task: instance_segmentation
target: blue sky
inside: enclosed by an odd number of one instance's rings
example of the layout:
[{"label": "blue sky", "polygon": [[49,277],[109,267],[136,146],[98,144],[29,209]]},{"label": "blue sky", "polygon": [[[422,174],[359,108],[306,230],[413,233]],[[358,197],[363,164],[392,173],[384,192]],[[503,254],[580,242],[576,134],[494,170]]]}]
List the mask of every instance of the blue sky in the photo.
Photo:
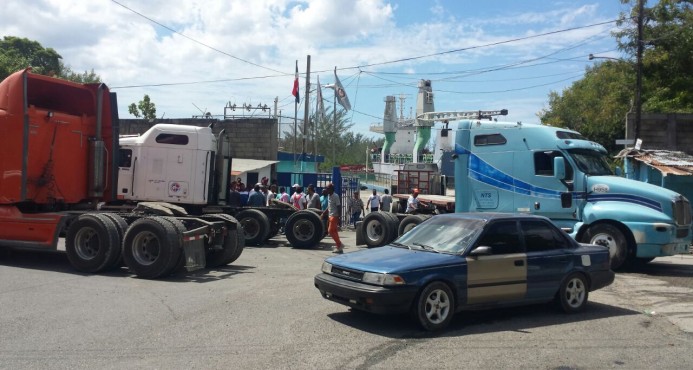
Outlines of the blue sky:
[{"label": "blue sky", "polygon": [[[321,84],[333,83],[332,69],[336,67],[354,108],[348,115],[354,125],[352,131],[375,137],[367,128],[382,119],[384,96],[406,94],[405,116],[415,104],[417,80],[431,79],[438,111],[493,109],[508,108],[511,121],[538,122],[537,113],[546,107],[549,91],[561,91],[584,74],[590,53],[619,58],[614,38],[610,35],[621,12],[629,10],[617,0],[571,1],[479,1],[291,0],[148,0],[92,0],[5,0],[0,20],[0,35],[27,37],[57,50],[75,71],[94,70],[118,95],[121,118],[130,118],[126,106],[148,94],[157,106],[158,117],[181,118],[201,114],[201,109],[220,116],[226,104],[272,104],[276,97],[282,116],[294,116],[292,88],[295,60],[299,61],[301,91],[305,92],[306,55],[311,54],[311,83],[319,73]],[[325,90],[326,105],[332,105],[332,90]],[[304,98],[298,114],[302,117]]]}]

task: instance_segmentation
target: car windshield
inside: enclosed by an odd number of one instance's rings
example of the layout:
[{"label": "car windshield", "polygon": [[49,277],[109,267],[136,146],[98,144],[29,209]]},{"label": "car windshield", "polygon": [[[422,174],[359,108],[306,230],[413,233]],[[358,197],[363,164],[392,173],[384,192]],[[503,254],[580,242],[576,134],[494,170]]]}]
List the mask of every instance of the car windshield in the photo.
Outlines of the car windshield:
[{"label": "car windshield", "polygon": [[571,157],[575,162],[578,168],[584,173],[591,176],[612,175],[612,172],[606,160],[606,155],[594,150],[582,149],[569,150]]},{"label": "car windshield", "polygon": [[394,241],[399,246],[404,246],[411,249],[453,254],[465,251],[476,238],[485,225],[485,220],[457,218],[433,217],[428,220],[420,224]]}]

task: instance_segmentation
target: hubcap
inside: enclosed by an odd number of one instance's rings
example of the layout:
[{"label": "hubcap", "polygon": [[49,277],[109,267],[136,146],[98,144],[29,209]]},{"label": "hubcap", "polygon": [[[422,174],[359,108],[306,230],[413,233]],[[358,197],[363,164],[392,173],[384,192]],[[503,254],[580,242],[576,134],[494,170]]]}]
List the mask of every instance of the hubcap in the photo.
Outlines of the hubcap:
[{"label": "hubcap", "polygon": [[160,252],[160,246],[158,238],[153,233],[144,231],[138,234],[133,242],[133,256],[139,265],[151,265],[159,258]]},{"label": "hubcap", "polygon": [[426,299],[425,308],[425,314],[429,322],[434,324],[438,324],[444,321],[447,317],[449,313],[450,304],[448,295],[442,290],[438,289],[430,293]]},{"label": "hubcap", "polygon": [[612,258],[616,255],[617,245],[615,240],[612,235],[605,233],[601,233],[594,236],[589,243],[603,246],[609,248],[609,253]]},{"label": "hubcap", "polygon": [[382,224],[378,221],[370,221],[366,229],[366,233],[367,237],[371,240],[378,240],[383,233],[383,229]]},{"label": "hubcap", "polygon": [[297,221],[293,226],[293,230],[294,236],[298,239],[302,241],[307,241],[311,239],[315,234],[315,228],[312,222],[303,219]]},{"label": "hubcap", "polygon": [[566,302],[569,306],[573,308],[577,308],[581,306],[585,298],[586,287],[581,279],[577,278],[572,278],[567,284],[565,292],[565,298]]},{"label": "hubcap", "polygon": [[100,244],[98,236],[96,232],[93,228],[89,227],[82,227],[77,233],[75,239],[75,251],[81,260],[88,260],[92,259],[96,257],[100,249]]},{"label": "hubcap", "polygon": [[258,222],[255,219],[251,218],[245,218],[240,221],[240,222],[242,226],[244,233],[246,237],[251,239],[254,238],[259,235],[260,229]]}]

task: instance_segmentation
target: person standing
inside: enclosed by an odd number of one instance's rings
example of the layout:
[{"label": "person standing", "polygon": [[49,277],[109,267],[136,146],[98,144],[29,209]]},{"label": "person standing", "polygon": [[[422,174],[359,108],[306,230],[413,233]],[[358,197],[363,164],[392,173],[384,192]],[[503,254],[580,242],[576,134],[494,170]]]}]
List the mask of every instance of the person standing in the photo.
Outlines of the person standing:
[{"label": "person standing", "polygon": [[321,206],[321,208],[323,211],[327,209],[328,205],[328,201],[329,195],[327,189],[328,188],[323,188],[320,198]]},{"label": "person standing", "polygon": [[232,182],[230,188],[230,190],[228,202],[231,207],[241,207],[242,203],[241,196],[238,190],[238,186],[236,182]]},{"label": "person standing", "polygon": [[266,201],[265,197],[260,188],[260,184],[256,184],[253,189],[249,196],[247,205],[253,207],[261,207],[265,205]]},{"label": "person standing", "polygon": [[392,201],[392,197],[389,193],[388,189],[384,189],[384,194],[381,198],[381,210],[386,212],[390,212],[391,210]]},{"label": "person standing", "polygon": [[418,209],[419,205],[419,201],[417,198],[419,194],[419,190],[420,189],[417,188],[413,189],[411,194],[407,201],[407,206],[406,213],[415,213]]},{"label": "person standing", "polygon": [[381,200],[380,196],[378,195],[376,189],[373,189],[372,193],[369,197],[367,201],[367,205],[368,204],[370,208],[370,212],[376,212],[378,211],[380,206]]},{"label": "person standing", "polygon": [[339,195],[335,194],[334,186],[331,182],[326,188],[328,193],[328,209],[322,212],[322,217],[329,216],[328,221],[328,232],[335,242],[335,247],[334,245],[332,253],[342,254],[343,252],[344,246],[339,237],[338,228],[340,222],[341,208],[341,203]]},{"label": "person standing", "polygon": [[278,200],[283,201],[281,202],[289,203],[290,201],[290,197],[286,190],[284,186],[280,187],[280,194],[278,194]]},{"label": "person standing", "polygon": [[277,195],[277,186],[274,184],[273,183],[270,187],[270,189],[267,194],[267,206],[271,206],[272,204],[272,200],[276,200],[275,199]]},{"label": "person standing", "polygon": [[306,203],[306,208],[321,209],[321,204],[319,195],[315,193],[314,185],[310,184],[309,184],[307,188],[307,193],[305,197]]},{"label": "person standing", "polygon": [[356,222],[360,219],[360,215],[365,212],[364,208],[364,204],[362,200],[358,191],[355,191],[352,198],[349,199],[348,207],[348,211],[351,216],[350,222],[355,228]]},{"label": "person standing", "polygon": [[303,192],[302,194],[302,189],[298,184],[294,184],[294,192],[291,197],[291,204],[299,210],[305,209],[305,200]]}]

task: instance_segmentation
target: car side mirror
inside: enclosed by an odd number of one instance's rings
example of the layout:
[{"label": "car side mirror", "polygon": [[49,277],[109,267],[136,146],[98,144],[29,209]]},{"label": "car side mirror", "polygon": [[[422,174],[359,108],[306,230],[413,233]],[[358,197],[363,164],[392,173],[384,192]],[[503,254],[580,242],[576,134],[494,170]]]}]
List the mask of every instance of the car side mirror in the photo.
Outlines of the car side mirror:
[{"label": "car side mirror", "polygon": [[491,255],[492,253],[492,248],[488,246],[478,246],[470,252],[470,256],[478,256]]}]

